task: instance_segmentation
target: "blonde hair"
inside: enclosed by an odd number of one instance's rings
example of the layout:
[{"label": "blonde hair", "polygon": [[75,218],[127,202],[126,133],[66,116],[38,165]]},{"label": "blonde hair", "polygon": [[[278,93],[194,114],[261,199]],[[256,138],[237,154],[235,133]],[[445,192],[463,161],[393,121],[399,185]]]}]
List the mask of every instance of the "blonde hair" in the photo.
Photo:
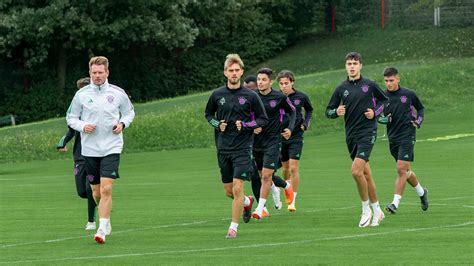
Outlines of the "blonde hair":
[{"label": "blonde hair", "polygon": [[89,62],[89,68],[93,67],[91,66],[94,65],[104,65],[106,70],[108,70],[109,64],[108,59],[106,57],[102,56],[95,56],[97,57],[92,57]]},{"label": "blonde hair", "polygon": [[238,54],[228,54],[226,57],[226,59],[224,65],[224,71],[233,64],[237,63],[238,64],[239,64],[242,69],[244,68],[244,64],[242,60]]}]

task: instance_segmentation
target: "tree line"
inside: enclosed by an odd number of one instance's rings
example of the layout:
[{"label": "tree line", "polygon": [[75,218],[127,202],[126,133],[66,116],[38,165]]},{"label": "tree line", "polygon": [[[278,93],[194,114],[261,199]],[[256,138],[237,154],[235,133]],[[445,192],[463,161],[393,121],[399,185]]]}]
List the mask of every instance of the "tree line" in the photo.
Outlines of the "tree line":
[{"label": "tree line", "polygon": [[[309,34],[331,30],[331,17],[335,4],[340,17],[338,27],[345,28],[351,26],[350,14],[359,14],[372,5],[374,1],[340,0],[290,0],[286,1],[244,0],[176,0],[172,1],[154,0],[45,0],[38,1],[19,0],[2,0],[0,4],[0,116],[13,113],[17,118],[17,122],[21,123],[63,116],[76,90],[75,80],[88,75],[88,58],[97,55],[107,56],[110,61],[110,79],[112,83],[124,88],[135,103],[213,89],[224,81],[222,73],[224,56],[229,53],[239,53],[248,67],[271,57],[297,40]],[[359,15],[358,22],[370,22],[372,18],[365,18]]]}]

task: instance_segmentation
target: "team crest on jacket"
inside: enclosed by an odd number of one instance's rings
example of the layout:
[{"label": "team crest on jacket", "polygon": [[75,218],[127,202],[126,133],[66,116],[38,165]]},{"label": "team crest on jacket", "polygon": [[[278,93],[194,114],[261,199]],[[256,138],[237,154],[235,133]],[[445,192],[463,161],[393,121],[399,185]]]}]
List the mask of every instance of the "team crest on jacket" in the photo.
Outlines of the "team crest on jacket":
[{"label": "team crest on jacket", "polygon": [[275,100],[271,100],[270,103],[269,103],[272,108],[274,108],[276,105],[277,104]]},{"label": "team crest on jacket", "polygon": [[343,94],[344,97],[347,97],[349,95],[349,91],[347,90],[345,90]]},{"label": "team crest on jacket", "polygon": [[361,88],[364,93],[368,92],[369,88],[370,87],[366,84],[364,84]]},{"label": "team crest on jacket", "polygon": [[244,97],[239,97],[239,103],[240,105],[244,105],[247,101],[248,100]]},{"label": "team crest on jacket", "polygon": [[109,103],[113,103],[114,99],[114,96],[110,95],[109,94],[106,98]]},{"label": "team crest on jacket", "polygon": [[400,99],[402,103],[406,103],[407,101],[407,96],[401,96]]},{"label": "team crest on jacket", "polygon": [[301,102],[301,100],[299,99],[295,99],[294,101],[294,105],[299,105]]}]

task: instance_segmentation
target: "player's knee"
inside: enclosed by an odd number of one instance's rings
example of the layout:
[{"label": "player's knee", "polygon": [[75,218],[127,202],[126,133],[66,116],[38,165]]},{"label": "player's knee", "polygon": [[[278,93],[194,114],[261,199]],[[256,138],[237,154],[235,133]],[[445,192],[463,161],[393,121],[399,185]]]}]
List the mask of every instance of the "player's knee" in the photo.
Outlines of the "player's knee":
[{"label": "player's knee", "polygon": [[397,172],[398,176],[402,177],[407,178],[410,176],[411,172],[410,170],[405,168],[406,167],[401,167],[397,166]]},{"label": "player's knee", "polygon": [[298,166],[290,166],[289,171],[292,175],[294,175],[298,173]]},{"label": "player's knee", "polygon": [[272,180],[272,175],[270,174],[264,174],[266,175],[262,175],[262,182],[271,182]]},{"label": "player's knee", "polygon": [[233,186],[233,189],[232,189],[234,197],[241,194],[242,190],[242,188],[238,186]]},{"label": "player's knee", "polygon": [[364,173],[363,170],[358,169],[354,168],[352,168],[351,171],[352,176],[355,178],[362,178],[364,177]]},{"label": "player's knee", "polygon": [[110,196],[112,192],[112,186],[110,185],[106,185],[108,186],[101,186],[100,191],[101,197],[108,196]]}]

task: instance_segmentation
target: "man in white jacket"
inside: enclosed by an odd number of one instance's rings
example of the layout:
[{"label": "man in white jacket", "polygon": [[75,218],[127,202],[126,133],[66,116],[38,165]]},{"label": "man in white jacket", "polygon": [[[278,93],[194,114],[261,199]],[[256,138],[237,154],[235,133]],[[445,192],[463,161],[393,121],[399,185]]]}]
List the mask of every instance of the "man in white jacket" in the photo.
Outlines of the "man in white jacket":
[{"label": "man in white jacket", "polygon": [[123,145],[123,139],[122,132],[124,128],[129,126],[133,120],[135,115],[133,106],[124,90],[114,85],[108,83],[108,58],[101,56],[90,58],[89,65],[91,84],[79,90],[75,95],[67,112],[66,120],[69,126],[75,130],[81,132],[82,155],[84,156],[87,176],[92,188],[94,198],[98,205],[100,224],[97,232],[94,237],[95,241],[101,244],[105,243],[105,236],[111,233],[110,216],[112,205],[112,189],[114,180],[119,178],[118,168]]}]

